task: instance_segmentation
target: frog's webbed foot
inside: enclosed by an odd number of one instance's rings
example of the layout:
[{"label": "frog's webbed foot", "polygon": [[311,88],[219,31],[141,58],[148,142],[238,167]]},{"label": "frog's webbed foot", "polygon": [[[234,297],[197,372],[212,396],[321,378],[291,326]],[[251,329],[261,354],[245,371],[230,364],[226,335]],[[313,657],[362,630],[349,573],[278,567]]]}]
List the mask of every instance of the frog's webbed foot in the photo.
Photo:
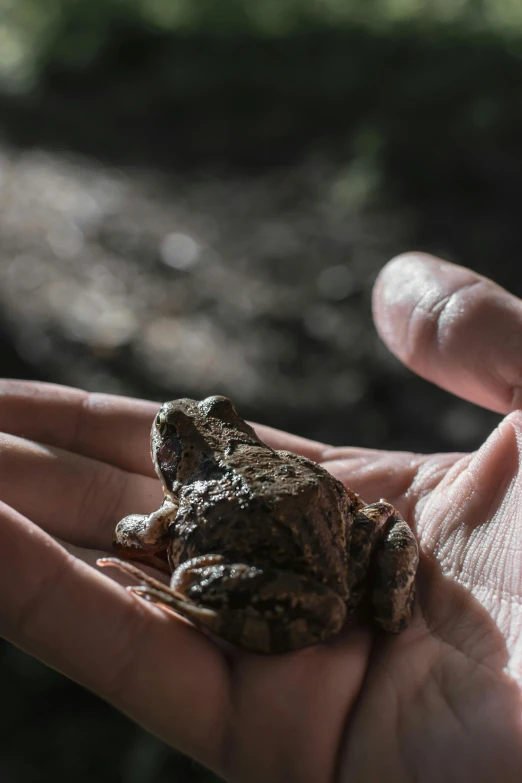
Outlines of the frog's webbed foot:
[{"label": "frog's webbed foot", "polygon": [[398,632],[407,627],[411,619],[415,592],[415,575],[418,563],[418,546],[411,529],[395,508],[384,499],[359,510],[355,516],[350,547],[350,555],[353,583],[350,592],[352,602],[356,603],[363,597],[369,569],[373,578],[371,601],[374,620],[380,627],[389,632]]},{"label": "frog's webbed foot", "polygon": [[[307,577],[288,571],[225,562],[221,555],[209,555],[196,558],[181,565],[172,576],[170,588],[145,575],[142,576],[143,586],[129,588],[132,592],[165,607],[170,608],[193,622],[196,626],[205,628],[233,644],[259,653],[281,653],[296,650],[325,640],[341,630],[345,622],[346,608],[343,599],[328,587]],[[138,569],[116,560],[113,564],[133,575],[139,575]]]},{"label": "frog's webbed foot", "polygon": [[[130,592],[153,603],[172,609],[178,613],[191,619],[197,624],[205,624],[210,630],[214,630],[211,613],[208,613],[208,622],[203,622],[197,618],[191,616],[191,612],[199,608],[187,600],[185,596],[174,588],[161,582],[130,563],[121,560],[117,558],[110,557],[96,560],[99,567],[115,567],[124,573],[136,579],[140,584],[125,588]],[[213,563],[213,558],[206,559]],[[216,555],[216,559],[223,559]]]},{"label": "frog's webbed foot", "polygon": [[132,514],[122,519],[116,527],[113,544],[114,552],[123,558],[137,560],[163,570],[168,570],[166,553],[168,544],[168,527],[176,515],[178,506],[172,501],[166,499],[160,509],[149,515]]}]

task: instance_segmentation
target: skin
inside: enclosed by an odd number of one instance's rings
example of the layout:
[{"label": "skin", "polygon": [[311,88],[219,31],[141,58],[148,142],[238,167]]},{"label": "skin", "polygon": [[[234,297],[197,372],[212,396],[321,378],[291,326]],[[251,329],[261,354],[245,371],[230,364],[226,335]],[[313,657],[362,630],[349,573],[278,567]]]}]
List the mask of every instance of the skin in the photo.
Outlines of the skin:
[{"label": "skin", "polygon": [[116,525],[114,548],[121,556],[153,565],[165,558],[172,576],[167,586],[119,559],[99,559],[98,566],[115,566],[140,582],[130,590],[139,596],[179,613],[197,625],[244,649],[265,653],[285,653],[325,641],[362,617],[362,608],[385,630],[397,633],[410,623],[414,596],[414,578],[418,563],[418,547],[411,530],[392,505],[383,501],[364,507],[357,495],[349,490],[328,471],[302,456],[268,447],[239,415],[229,398],[215,395],[199,402],[186,398],[164,403],[154,420],[151,432],[151,451],[153,463],[165,495],[161,508],[149,515],[131,514]]},{"label": "skin", "polygon": [[288,655],[228,654],[182,620],[174,622],[155,606],[137,600],[92,565],[102,552],[109,553],[114,521],[130,513],[149,513],[162,502],[148,454],[149,427],[157,408],[147,403],[25,382],[3,382],[0,398],[1,464],[0,631],[4,637],[92,690],[169,743],[196,758],[232,782],[331,781],[520,781],[522,766],[521,686],[522,682],[522,443],[521,382],[522,302],[472,272],[419,254],[398,258],[381,271],[374,294],[375,321],[384,340],[406,365],[452,392],[497,411],[505,417],[475,453],[423,455],[330,447],[260,427],[257,432],[273,446],[301,453],[321,463],[369,500],[385,495],[415,525],[421,551],[414,619],[409,629],[394,637],[357,627],[329,643]]}]

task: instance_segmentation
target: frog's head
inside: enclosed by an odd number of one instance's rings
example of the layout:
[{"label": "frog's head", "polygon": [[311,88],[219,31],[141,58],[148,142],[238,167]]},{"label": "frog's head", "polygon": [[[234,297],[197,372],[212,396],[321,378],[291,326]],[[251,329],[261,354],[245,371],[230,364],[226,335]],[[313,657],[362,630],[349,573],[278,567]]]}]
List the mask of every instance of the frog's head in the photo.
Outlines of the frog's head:
[{"label": "frog's head", "polygon": [[253,429],[240,417],[231,401],[227,397],[215,395],[199,402],[186,398],[165,403],[158,412],[153,424],[151,436],[151,451],[157,474],[167,490],[172,490],[176,482],[184,483],[210,471],[210,463],[216,463],[225,456],[232,444],[247,443],[260,443]]},{"label": "frog's head", "polygon": [[206,445],[200,433],[197,421],[198,417],[198,403],[188,398],[184,398],[165,403],[160,409],[153,423],[151,435],[151,452],[156,471],[166,489],[171,490],[176,482],[183,482],[186,476],[194,473],[203,457],[202,452],[206,451]]}]

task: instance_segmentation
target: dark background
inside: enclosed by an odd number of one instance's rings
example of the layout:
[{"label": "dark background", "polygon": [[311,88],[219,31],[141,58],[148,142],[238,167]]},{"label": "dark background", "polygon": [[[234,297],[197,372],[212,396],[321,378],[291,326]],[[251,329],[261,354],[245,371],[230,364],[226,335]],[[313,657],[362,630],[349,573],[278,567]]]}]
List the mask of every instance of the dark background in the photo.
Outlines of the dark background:
[{"label": "dark background", "polygon": [[[156,399],[223,393],[233,397],[242,415],[327,442],[424,451],[475,449],[498,418],[452,397],[410,374],[380,345],[371,322],[370,292],[379,269],[396,253],[417,247],[473,268],[521,295],[522,67],[522,6],[503,1],[324,0],[219,0],[70,0],[3,0],[0,11],[0,373]],[[177,755],[90,694],[5,644],[0,647],[0,780],[10,783],[73,780],[77,783],[207,781],[216,779]]]}]

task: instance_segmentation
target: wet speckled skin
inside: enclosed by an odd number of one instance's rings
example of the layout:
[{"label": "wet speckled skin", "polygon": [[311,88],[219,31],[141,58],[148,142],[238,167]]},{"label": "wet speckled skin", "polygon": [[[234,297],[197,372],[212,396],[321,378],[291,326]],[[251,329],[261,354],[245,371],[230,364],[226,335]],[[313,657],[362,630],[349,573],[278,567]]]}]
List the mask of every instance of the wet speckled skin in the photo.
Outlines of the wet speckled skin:
[{"label": "wet speckled skin", "polygon": [[[122,520],[115,531],[115,551],[121,556],[152,564],[167,563],[172,576],[169,588],[126,563],[119,566],[138,577],[142,584],[134,589],[139,595],[170,608],[236,645],[259,652],[286,652],[323,641],[339,632],[346,624],[370,613],[384,630],[399,631],[408,624],[411,614],[418,553],[413,533],[391,505],[383,501],[364,508],[358,497],[318,464],[292,453],[274,450],[263,443],[226,398],[215,396],[199,402],[184,398],[163,405],[152,426],[151,449],[156,471],[164,487],[165,501],[161,509],[148,517],[133,515]],[[369,573],[375,583],[369,590]]]}]

